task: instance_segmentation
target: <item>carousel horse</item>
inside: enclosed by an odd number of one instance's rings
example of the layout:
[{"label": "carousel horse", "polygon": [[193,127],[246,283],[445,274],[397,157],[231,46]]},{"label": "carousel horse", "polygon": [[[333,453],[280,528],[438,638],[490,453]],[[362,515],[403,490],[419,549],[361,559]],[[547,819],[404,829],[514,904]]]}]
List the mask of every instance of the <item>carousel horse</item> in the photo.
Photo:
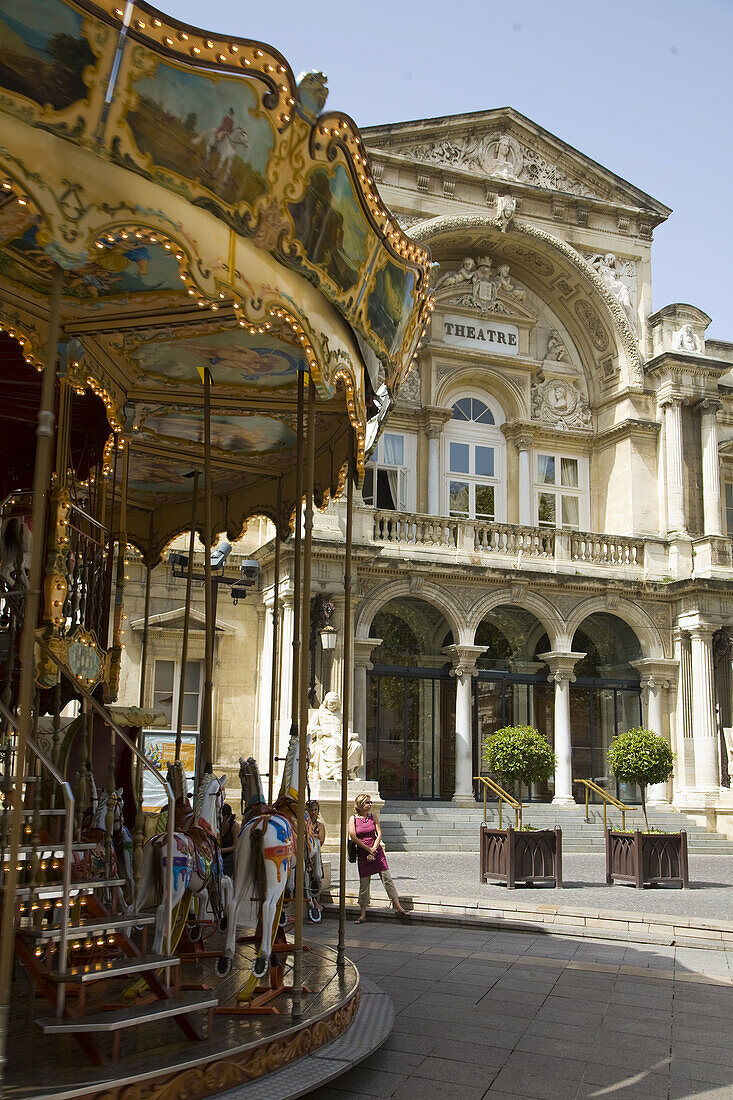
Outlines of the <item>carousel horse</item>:
[{"label": "carousel horse", "polygon": [[[184,796],[185,786],[179,775],[183,770],[179,761],[168,766],[168,779],[178,796],[176,803],[176,829],[174,836],[172,910],[185,899],[187,892],[197,901],[208,900],[220,930],[226,929],[226,916],[222,900],[222,891],[229,903],[229,891],[223,884],[223,869],[219,845],[220,812],[224,802],[225,775],[218,779],[211,774],[204,775],[195,797],[193,811]],[[145,845],[139,891],[135,904],[136,913],[152,899],[160,899],[156,912],[155,933],[152,948],[153,954],[161,954],[165,931],[165,899],[162,895],[167,877],[166,828],[149,839]],[[165,811],[159,817],[164,819]]]},{"label": "carousel horse", "polygon": [[[247,900],[255,898],[258,909],[258,923],[261,933],[252,967],[251,979],[262,980],[269,971],[272,949],[287,890],[293,895],[296,859],[296,839],[295,830],[297,817],[299,740],[296,730],[291,732],[279,797],[273,807],[267,805],[256,761],[240,759],[243,822],[235,848],[233,894],[228,914],[227,939],[223,955],[217,960],[217,974],[223,978],[231,972],[240,910]],[[306,867],[312,867],[311,878],[319,892],[322,873],[319,843],[312,830],[306,832]]]},{"label": "carousel horse", "polygon": [[22,589],[27,589],[32,547],[32,536],[30,524],[30,516],[10,516],[3,519],[0,531],[0,577],[7,591]]},{"label": "carousel horse", "polygon": [[[123,912],[132,912],[135,892],[132,857],[133,851],[132,837],[123,820],[123,788],[119,788],[115,793],[111,838],[112,848],[112,861],[114,876],[125,879],[125,888],[117,887],[115,892]],[[106,858],[107,818],[109,792],[105,790],[98,795],[97,805],[90,829],[93,838],[101,838],[102,858]],[[129,904],[125,899],[126,888]]]}]

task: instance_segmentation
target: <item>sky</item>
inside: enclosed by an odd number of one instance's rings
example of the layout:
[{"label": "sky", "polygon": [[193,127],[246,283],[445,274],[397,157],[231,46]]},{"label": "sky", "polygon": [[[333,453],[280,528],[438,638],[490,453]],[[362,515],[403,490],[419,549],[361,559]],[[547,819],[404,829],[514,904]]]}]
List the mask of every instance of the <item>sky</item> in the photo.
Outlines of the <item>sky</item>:
[{"label": "sky", "polygon": [[157,0],[166,12],[203,29],[266,41],[284,54],[296,74],[313,68],[327,73],[330,91],[327,109],[346,111],[359,127],[510,106],[673,209],[669,220],[656,230],[653,251],[653,310],[672,302],[690,302],[713,318],[707,336],[733,342],[733,294],[726,256],[733,256],[733,207],[730,181],[733,174],[733,0],[506,0],[465,0],[458,4],[425,0],[376,0],[358,5],[351,0],[321,0],[315,5],[294,4],[289,0],[246,5],[232,0]]}]

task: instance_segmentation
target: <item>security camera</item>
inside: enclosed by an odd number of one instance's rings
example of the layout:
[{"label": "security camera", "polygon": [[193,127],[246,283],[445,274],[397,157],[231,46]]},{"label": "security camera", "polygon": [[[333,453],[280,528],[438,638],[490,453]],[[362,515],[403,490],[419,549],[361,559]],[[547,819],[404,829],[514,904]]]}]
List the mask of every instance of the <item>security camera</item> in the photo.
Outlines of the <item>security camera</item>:
[{"label": "security camera", "polygon": [[258,561],[253,559],[242,560],[240,571],[243,582],[249,586],[253,585],[259,577],[260,569],[260,565]]},{"label": "security camera", "polygon": [[188,554],[186,553],[171,551],[169,555],[168,562],[172,568],[186,568],[188,565]]},{"label": "security camera", "polygon": [[211,553],[211,569],[223,569],[224,566],[232,550],[232,546],[226,539],[222,539],[217,546]]}]

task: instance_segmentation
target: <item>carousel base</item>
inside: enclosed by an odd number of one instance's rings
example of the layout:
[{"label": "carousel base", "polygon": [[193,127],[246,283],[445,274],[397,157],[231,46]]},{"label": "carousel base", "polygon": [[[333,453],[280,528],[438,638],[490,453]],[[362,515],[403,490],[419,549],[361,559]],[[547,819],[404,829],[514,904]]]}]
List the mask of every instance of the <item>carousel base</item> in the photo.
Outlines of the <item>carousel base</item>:
[{"label": "carousel base", "polygon": [[[310,992],[302,997],[303,1015],[295,1022],[291,1017],[292,995],[284,991],[272,1003],[278,1014],[242,1015],[221,1013],[223,1007],[234,1005],[250,968],[252,947],[238,946],[232,975],[222,980],[213,976],[213,959],[182,963],[183,985],[210,989],[220,1000],[212,1031],[203,1041],[185,1041],[170,1020],[125,1032],[118,1064],[102,1066],[91,1065],[71,1036],[46,1036],[31,1018],[48,1015],[46,1002],[30,1003],[31,987],[20,978],[15,983],[3,1091],[4,1100],[123,1100],[200,1100],[235,1088],[241,1096],[250,1096],[249,1084],[267,1080],[286,1067],[295,1071],[298,1060],[310,1060],[316,1051],[339,1038],[355,1019],[362,995],[358,970],[347,960],[343,972],[337,970],[335,950],[315,944],[303,955],[303,982]],[[322,1081],[344,1070],[324,1056]],[[294,1096],[313,1088],[311,1065],[303,1089],[282,1094]],[[122,994],[122,988],[105,993],[107,1002]],[[290,981],[290,964],[285,969],[285,985]]]}]

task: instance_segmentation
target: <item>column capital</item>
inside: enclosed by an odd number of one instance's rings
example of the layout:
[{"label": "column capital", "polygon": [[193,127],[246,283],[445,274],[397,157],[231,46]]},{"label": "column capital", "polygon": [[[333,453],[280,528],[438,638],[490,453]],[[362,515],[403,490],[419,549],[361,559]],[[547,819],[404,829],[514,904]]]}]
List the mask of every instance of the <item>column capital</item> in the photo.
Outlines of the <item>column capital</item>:
[{"label": "column capital", "polygon": [[531,449],[534,441],[536,426],[526,421],[519,420],[505,422],[501,425],[501,429],[506,438],[513,443],[517,447],[518,451],[527,451]]},{"label": "column capital", "polygon": [[420,426],[430,438],[438,438],[442,433],[444,427],[452,418],[452,409],[448,409],[438,406],[426,406],[421,410],[420,417]]},{"label": "column capital", "polygon": [[370,637],[368,638],[354,638],[353,643],[353,662],[355,668],[365,668],[370,671],[373,667],[371,656],[373,650],[382,644],[383,639]]},{"label": "column capital", "polygon": [[547,681],[558,683],[563,681],[574,682],[576,678],[574,672],[574,665],[586,656],[586,652],[569,652],[550,651],[537,655],[538,660],[542,661],[551,669]]},{"label": "column capital", "polygon": [[684,395],[674,385],[666,384],[657,392],[657,403],[660,408],[673,407],[680,407],[684,404],[688,404],[688,398]]},{"label": "column capital", "polygon": [[639,671],[642,687],[653,689],[660,688],[667,688],[674,683],[678,670],[678,661],[671,659],[643,658],[636,661],[631,661],[630,665]]},{"label": "column capital", "polygon": [[722,403],[718,398],[710,396],[702,398],[695,404],[695,408],[701,415],[708,414],[714,416],[723,408]]},{"label": "column capital", "polygon": [[465,675],[476,675],[476,663],[479,657],[483,655],[486,650],[486,646],[461,645],[455,644],[443,648],[442,653],[449,657],[454,664],[450,674],[459,678]]}]

